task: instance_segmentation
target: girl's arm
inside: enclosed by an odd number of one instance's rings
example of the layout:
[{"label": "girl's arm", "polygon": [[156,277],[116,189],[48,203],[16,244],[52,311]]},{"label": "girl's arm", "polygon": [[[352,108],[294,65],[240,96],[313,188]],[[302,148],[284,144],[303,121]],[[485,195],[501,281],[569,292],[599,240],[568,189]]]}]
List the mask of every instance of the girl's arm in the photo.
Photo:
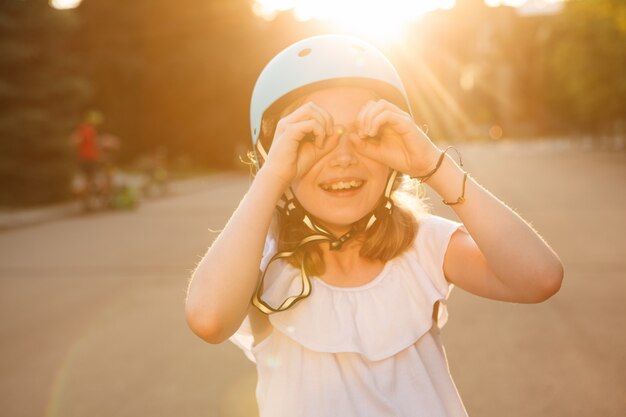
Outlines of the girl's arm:
[{"label": "girl's arm", "polygon": [[186,318],[191,329],[201,338],[211,343],[220,343],[228,338],[238,329],[246,315],[259,278],[259,269],[264,243],[276,204],[293,179],[305,174],[318,159],[330,152],[337,143],[340,134],[333,132],[332,117],[323,109],[308,101],[278,122],[273,143],[265,163],[256,176],[250,189],[222,231],[194,271],[188,290],[186,305]]},{"label": "girl's arm", "polygon": [[[530,303],[544,301],[559,290],[563,276],[563,266],[557,255],[528,224],[509,208],[468,176],[464,203],[451,206],[464,224],[469,234],[462,230],[455,232],[450,241],[444,261],[444,273],[449,281],[470,292],[485,297],[500,300]],[[367,102],[357,117],[361,132],[359,136],[353,138],[358,148],[365,155],[413,177],[425,176],[435,164],[441,152],[424,133],[414,123],[411,116],[385,100]],[[427,182],[445,201],[454,202],[462,194],[463,172],[447,154],[442,165]]]},{"label": "girl's arm", "polygon": [[[465,193],[465,199],[463,203],[450,206],[462,221],[469,234],[462,230],[455,232],[451,238],[444,260],[444,273],[449,281],[470,292],[483,297],[510,302],[531,303],[543,301],[556,293],[560,288],[564,272],[562,263],[557,255],[529,224],[511,209],[468,176]],[[445,201],[454,202],[461,194],[463,178],[463,172],[450,156],[446,155],[440,168],[427,182]]]},{"label": "girl's arm", "polygon": [[284,191],[285,185],[274,177],[271,172],[261,169],[256,176],[250,188],[226,225],[198,265],[189,284],[186,302],[186,316],[189,327],[200,337],[211,343],[221,343],[235,332],[245,317],[258,281],[260,263],[265,240],[271,221],[275,205]]}]

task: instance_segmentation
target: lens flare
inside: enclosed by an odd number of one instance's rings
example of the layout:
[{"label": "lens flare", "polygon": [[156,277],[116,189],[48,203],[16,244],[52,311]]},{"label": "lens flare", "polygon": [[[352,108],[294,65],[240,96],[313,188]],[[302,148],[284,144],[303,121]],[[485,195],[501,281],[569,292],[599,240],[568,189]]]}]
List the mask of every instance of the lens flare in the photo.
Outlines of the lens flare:
[{"label": "lens flare", "polygon": [[49,2],[50,6],[56,9],[62,10],[71,9],[78,7],[82,1],[83,0],[49,0]]},{"label": "lens flare", "polygon": [[338,30],[377,38],[382,40],[399,38],[407,24],[415,20],[425,13],[438,9],[451,9],[455,4],[455,0],[388,0],[384,2],[379,2],[356,0],[256,0],[253,6],[253,10],[256,15],[266,20],[272,20],[278,12],[290,10],[298,21],[304,21],[315,19],[331,23]]}]

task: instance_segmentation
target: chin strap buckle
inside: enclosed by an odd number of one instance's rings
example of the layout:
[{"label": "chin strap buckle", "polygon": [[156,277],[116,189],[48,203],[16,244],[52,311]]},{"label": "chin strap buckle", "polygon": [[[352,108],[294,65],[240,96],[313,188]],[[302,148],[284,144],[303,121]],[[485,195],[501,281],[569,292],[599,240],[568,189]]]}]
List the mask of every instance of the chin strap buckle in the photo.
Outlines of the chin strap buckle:
[{"label": "chin strap buckle", "polygon": [[348,232],[336,239],[329,242],[329,246],[331,251],[335,251],[340,250],[343,246],[344,243],[351,238],[356,231],[356,228],[353,226]]},{"label": "chin strap buckle", "polygon": [[284,215],[288,217],[294,221],[302,221],[306,216],[305,212],[292,193],[291,190],[287,190],[280,200],[277,208],[282,211]]}]

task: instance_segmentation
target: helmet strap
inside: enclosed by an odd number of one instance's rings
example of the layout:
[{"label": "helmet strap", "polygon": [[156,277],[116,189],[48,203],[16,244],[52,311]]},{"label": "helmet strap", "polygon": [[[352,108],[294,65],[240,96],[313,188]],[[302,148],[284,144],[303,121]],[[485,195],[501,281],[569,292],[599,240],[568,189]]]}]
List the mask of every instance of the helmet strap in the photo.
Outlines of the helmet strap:
[{"label": "helmet strap", "polygon": [[260,139],[258,139],[255,146],[255,149],[257,157],[255,162],[257,170],[260,169],[263,161],[264,163],[267,159],[267,153],[264,148],[262,144]]},{"label": "helmet strap", "polygon": [[[317,224],[309,213],[300,205],[290,187],[282,197],[277,208],[286,216],[295,221],[301,221],[314,233],[301,240],[293,250],[279,252],[272,256],[265,269],[262,271],[258,285],[251,302],[258,310],[267,315],[287,310],[297,302],[309,296],[311,292],[311,283],[303,262],[300,268],[300,273],[302,285],[300,294],[288,297],[276,309],[261,299],[265,277],[271,263],[279,259],[288,258],[296,253],[299,249],[312,243],[329,242],[330,251],[340,250],[345,242],[359,232],[357,225],[360,221],[353,224],[349,231],[337,238],[329,231]],[[390,215],[393,210],[394,205],[390,195],[398,171],[393,170],[389,175],[385,191],[374,210],[370,214],[363,231],[367,231],[374,225],[376,221]],[[362,220],[368,217],[366,215]]]}]

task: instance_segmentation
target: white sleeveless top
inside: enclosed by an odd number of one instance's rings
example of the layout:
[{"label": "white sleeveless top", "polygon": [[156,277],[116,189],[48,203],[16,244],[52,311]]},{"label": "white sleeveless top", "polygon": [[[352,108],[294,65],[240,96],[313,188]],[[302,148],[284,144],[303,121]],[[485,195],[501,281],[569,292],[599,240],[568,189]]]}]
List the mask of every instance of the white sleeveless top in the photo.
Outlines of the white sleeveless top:
[{"label": "white sleeveless top", "polygon": [[[443,260],[450,237],[463,224],[430,214],[420,216],[416,240],[406,252],[386,263],[382,272],[367,284],[356,287],[334,287],[313,276],[311,295],[286,311],[268,316],[274,329],[268,337],[255,346],[247,317],[230,340],[242,349],[248,358],[256,362],[258,377],[256,393],[260,417],[420,417],[447,417],[468,416],[450,374],[444,349],[438,334],[447,320],[446,301],[453,286],[446,281],[443,272]],[[299,294],[301,282],[299,270],[281,261],[275,261],[266,275],[263,300],[277,307],[288,295]],[[264,268],[275,251],[275,242],[268,238],[262,264]],[[439,301],[438,315],[434,321],[433,308]]]}]

